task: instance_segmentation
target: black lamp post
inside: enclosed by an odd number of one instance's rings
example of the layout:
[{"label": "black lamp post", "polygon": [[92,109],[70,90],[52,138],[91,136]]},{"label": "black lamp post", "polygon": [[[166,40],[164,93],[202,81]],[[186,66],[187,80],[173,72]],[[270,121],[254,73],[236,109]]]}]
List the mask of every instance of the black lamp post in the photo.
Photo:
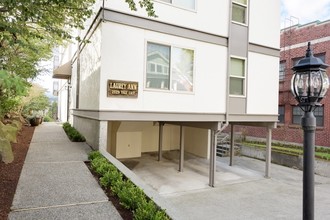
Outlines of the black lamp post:
[{"label": "black lamp post", "polygon": [[310,220],[314,219],[314,166],[315,144],[315,138],[316,120],[313,112],[315,108],[321,105],[320,102],[324,97],[329,87],[329,79],[325,70],[329,65],[324,64],[321,59],[314,57],[310,47],[310,42],[308,42],[308,47],[305,58],[301,59],[292,69],[294,72],[291,83],[291,90],[300,107],[305,112],[301,120],[301,125],[304,132],[304,138],[303,145],[304,149],[303,162],[303,220]]}]

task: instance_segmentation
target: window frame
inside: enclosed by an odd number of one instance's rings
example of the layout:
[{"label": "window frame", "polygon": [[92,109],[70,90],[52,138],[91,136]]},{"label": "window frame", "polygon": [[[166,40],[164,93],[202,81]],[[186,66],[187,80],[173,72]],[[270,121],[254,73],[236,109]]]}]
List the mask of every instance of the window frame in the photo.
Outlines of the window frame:
[{"label": "window frame", "polygon": [[[243,4],[234,0],[232,0],[231,9],[231,18],[230,18],[233,23],[242,25],[247,26],[248,26],[248,12],[249,0],[246,0],[246,4]],[[242,7],[246,8],[245,9],[245,23],[244,23],[237,21],[233,20],[233,11],[234,5]]]},{"label": "window frame", "polygon": [[[146,40],[145,43],[145,49],[144,70],[144,83],[143,81],[144,87],[143,85],[144,90],[149,91],[153,91],[170,93],[193,94],[195,93],[195,69],[196,56],[196,52],[195,48],[189,47],[173,44],[167,43],[151,40]],[[170,55],[169,66],[169,84],[168,89],[157,88],[153,88],[147,87],[147,82],[148,54],[148,43],[159,45],[166,46],[170,48],[170,52],[169,57]],[[192,86],[192,90],[190,91],[176,90],[172,89],[172,66],[173,58],[172,54],[173,48],[177,48],[189,50],[192,50],[194,55],[192,65],[193,63],[192,78],[193,79]]]},{"label": "window frame", "polygon": [[194,8],[189,8],[175,4],[174,2],[173,4],[173,0],[170,0],[170,2],[168,2],[161,0],[153,0],[162,4],[170,5],[170,6],[186,10],[194,12],[198,11],[197,10],[197,1],[199,0],[194,0]]},{"label": "window frame", "polygon": [[[294,116],[300,116],[300,119],[304,114],[304,113],[302,109],[298,106],[292,106],[292,124],[296,125],[300,125],[301,123],[301,118],[298,124],[298,122],[296,123],[294,119]],[[317,109],[322,109],[322,115],[315,114],[315,113],[314,111],[314,115],[316,119],[316,127],[324,127],[324,105],[317,107]],[[301,115],[294,115],[294,110],[295,108],[300,109]],[[322,118],[321,122],[323,123],[317,123],[320,122],[320,118]]]},{"label": "window frame", "polygon": [[[285,80],[286,72],[286,60],[282,60],[281,62],[280,60],[279,69],[279,81],[283,81]],[[280,65],[283,65],[284,63],[284,66],[282,70],[281,68],[282,66]]]},{"label": "window frame", "polygon": [[[231,67],[229,68],[230,69],[229,78],[229,96],[232,97],[246,97],[246,89],[247,67],[247,58],[243,57],[235,56],[231,56],[229,57],[230,61],[230,66],[231,66],[231,61],[233,59],[243,60],[244,62],[244,77],[243,77],[232,75],[232,71]],[[234,78],[243,79],[243,86],[242,91],[243,89],[243,93],[242,95],[232,94],[230,92],[230,86],[231,78]]]},{"label": "window frame", "polygon": [[[278,123],[284,124],[285,122],[285,105],[279,105],[278,108],[278,115],[279,113],[278,119]],[[280,108],[283,108],[283,114],[281,114]],[[282,119],[284,120],[281,120]]]}]

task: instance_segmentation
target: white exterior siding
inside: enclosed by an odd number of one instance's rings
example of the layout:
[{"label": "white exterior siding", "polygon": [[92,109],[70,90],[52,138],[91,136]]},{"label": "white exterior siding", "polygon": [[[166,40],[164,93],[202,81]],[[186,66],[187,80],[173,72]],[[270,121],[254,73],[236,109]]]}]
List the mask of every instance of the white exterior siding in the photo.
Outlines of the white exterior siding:
[{"label": "white exterior siding", "polygon": [[279,75],[274,73],[278,73],[279,69],[279,58],[250,52],[249,55],[248,71],[247,88],[247,114],[278,114],[278,89]]},{"label": "white exterior siding", "polygon": [[[157,18],[147,18],[184,27],[202,31],[222,36],[228,36],[229,8],[229,0],[213,1],[215,0],[196,0],[196,10],[191,10],[178,7],[174,5],[159,1],[153,1],[155,10],[156,12]],[[105,1],[105,8],[107,8],[143,17],[147,17],[145,10],[138,7],[138,12],[132,12],[128,7],[127,3],[123,0],[112,0],[110,1]]]},{"label": "white exterior siding", "polygon": [[[102,65],[100,99],[100,109],[105,110],[125,110],[148,111],[192,112],[219,113],[224,113],[226,108],[225,102],[226,97],[227,48],[222,46],[205,43],[173,36],[112,23],[102,23],[102,39],[107,39],[102,41]],[[145,89],[146,47],[147,42],[151,42],[158,43],[186,48],[194,50],[194,92],[179,92],[150,89]],[[106,97],[107,85],[107,79],[118,80],[139,81],[139,93],[138,98],[125,99],[121,98],[112,98]]]},{"label": "white exterior siding", "polygon": [[87,43],[81,52],[80,57],[80,89],[79,108],[84,109],[99,109],[99,103],[100,99],[99,98],[100,79],[101,57],[101,31],[99,27],[94,33],[90,39],[90,43]]},{"label": "white exterior siding", "polygon": [[249,21],[249,41],[252,43],[269,47],[274,48],[280,48],[280,37],[279,39],[280,31],[280,1],[276,0],[268,1],[250,0]]}]

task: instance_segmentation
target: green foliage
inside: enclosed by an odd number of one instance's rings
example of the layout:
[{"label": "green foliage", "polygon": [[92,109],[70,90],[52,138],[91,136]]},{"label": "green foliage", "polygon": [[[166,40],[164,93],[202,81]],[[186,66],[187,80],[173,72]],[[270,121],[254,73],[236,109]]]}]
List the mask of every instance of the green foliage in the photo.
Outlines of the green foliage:
[{"label": "green foliage", "polygon": [[[88,154],[88,158],[91,162],[92,161],[97,158],[102,157],[102,154],[98,151],[92,151]],[[65,123],[66,124],[65,122],[63,125],[63,127]]]},{"label": "green foliage", "polygon": [[18,131],[21,129],[22,124],[18,121],[14,120],[11,124],[8,124],[4,125],[0,120],[0,156],[1,160],[5,163],[10,163],[14,160],[14,156],[12,150],[11,144],[10,142],[16,143],[16,139]]},{"label": "green foliage", "polygon": [[82,135],[73,127],[68,123],[67,122],[63,124],[63,128],[69,138],[72,142],[82,142],[86,141],[85,137]]},{"label": "green foliage", "polygon": [[[303,155],[303,147],[301,146],[289,144],[277,143],[272,143],[272,152],[276,152],[286,154],[295,156],[302,155]],[[315,150],[315,157],[318,158],[326,160],[330,160],[330,148],[324,147],[316,147]],[[252,147],[265,148],[266,146],[267,145],[263,142],[253,141],[246,141],[242,143],[243,145]]]},{"label": "green foliage", "polygon": [[103,187],[108,188],[110,187],[113,191],[113,192],[117,194],[118,190],[117,192],[118,188],[119,190],[121,189],[121,185],[123,181],[123,177],[122,173],[117,170],[110,170],[104,174],[100,179],[100,183]]},{"label": "green foliage", "polygon": [[91,161],[91,166],[94,171],[100,175],[100,183],[103,187],[107,188],[111,188],[112,192],[117,195],[119,199],[121,204],[127,209],[133,210],[134,215],[134,219],[147,220],[168,220],[170,219],[166,214],[164,210],[160,210],[154,202],[147,197],[141,189],[137,187],[129,180],[124,180],[122,174],[119,170],[97,151],[91,151],[88,157]]},{"label": "green foliage", "polygon": [[27,89],[29,85],[27,82],[19,77],[9,73],[6,71],[0,69],[0,118],[2,118],[5,114],[18,108],[19,106],[20,100],[22,96],[26,95]]},{"label": "green foliage", "polygon": [[[157,17],[157,15],[155,13],[153,5],[153,4],[154,3],[149,0],[139,0],[139,2],[138,3],[141,8],[145,8],[147,12],[149,17]],[[125,0],[125,1],[128,5],[131,10],[136,11],[137,11],[136,2],[135,4],[134,0]]]},{"label": "green foliage", "polygon": [[134,212],[134,219],[137,220],[168,220],[170,219],[166,214],[164,210],[159,210],[153,201],[149,200],[150,201],[144,201],[138,205],[138,207]]},{"label": "green foliage", "polygon": [[126,209],[135,210],[138,208],[138,205],[146,201],[146,198],[144,192],[139,188],[134,185],[131,181],[127,180],[126,180],[121,183],[121,189],[117,194],[120,200],[120,204],[124,206]]}]

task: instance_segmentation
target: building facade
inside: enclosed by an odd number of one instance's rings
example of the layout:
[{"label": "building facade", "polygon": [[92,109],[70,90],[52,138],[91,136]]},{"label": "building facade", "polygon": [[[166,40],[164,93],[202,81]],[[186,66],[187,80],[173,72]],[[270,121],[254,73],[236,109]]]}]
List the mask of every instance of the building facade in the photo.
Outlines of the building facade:
[{"label": "building facade", "polygon": [[[264,127],[270,133],[272,128],[276,127],[278,107],[278,92],[279,68],[279,1],[240,0],[230,1],[192,0],[176,1],[154,0],[154,6],[158,18],[148,18],[143,10],[130,11],[124,0],[111,1],[99,1],[95,6],[95,15],[88,23],[86,30],[81,33],[81,37],[89,41],[89,43],[71,46],[76,50],[68,60],[62,59],[63,65],[54,71],[56,78],[67,78],[70,85],[69,96],[69,108],[69,120],[86,138],[88,144],[104,153],[119,158],[140,157],[142,153],[156,151],[160,160],[162,150],[178,150],[191,153],[201,157],[214,159],[215,143],[215,136],[229,125],[252,125]],[[65,65],[68,61],[72,65],[70,71],[65,70]],[[64,122],[66,117],[60,117]]]},{"label": "building facade", "polygon": [[[304,25],[297,25],[283,29],[281,32],[281,46],[279,76],[279,105],[278,109],[279,115],[279,120],[277,128],[273,130],[273,140],[298,143],[303,144],[303,132],[300,125],[303,112],[298,106],[290,90],[291,80],[293,73],[292,68],[297,62],[299,60],[305,56],[308,42],[311,42],[313,52],[315,57],[320,58],[325,64],[330,64],[330,21],[321,22],[317,21]],[[317,121],[316,136],[316,145],[330,147],[330,99],[329,94],[322,100],[322,106],[317,108],[314,112]],[[251,127],[244,127],[243,130],[247,136],[262,137],[266,132],[262,129]],[[328,76],[330,72],[329,67],[327,70]]]}]

